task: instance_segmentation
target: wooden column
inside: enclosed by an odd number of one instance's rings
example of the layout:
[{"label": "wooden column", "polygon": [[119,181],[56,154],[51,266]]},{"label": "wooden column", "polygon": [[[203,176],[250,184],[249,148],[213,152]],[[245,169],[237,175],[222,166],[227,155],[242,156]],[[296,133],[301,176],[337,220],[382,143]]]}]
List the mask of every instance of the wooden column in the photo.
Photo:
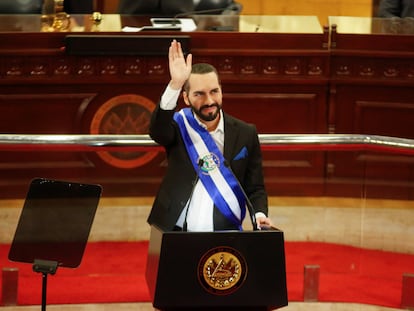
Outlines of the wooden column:
[{"label": "wooden column", "polygon": [[305,265],[304,270],[304,289],[303,287],[304,295],[304,301],[307,302],[314,302],[318,301],[319,286],[319,282],[320,266],[318,265]]},{"label": "wooden column", "polygon": [[407,273],[403,274],[402,285],[402,291],[401,308],[404,309],[410,310],[414,310],[414,274],[410,274]]},{"label": "wooden column", "polygon": [[2,269],[2,295],[1,304],[5,306],[12,306],[17,305],[18,282],[18,269],[16,268],[8,268],[6,267]]}]

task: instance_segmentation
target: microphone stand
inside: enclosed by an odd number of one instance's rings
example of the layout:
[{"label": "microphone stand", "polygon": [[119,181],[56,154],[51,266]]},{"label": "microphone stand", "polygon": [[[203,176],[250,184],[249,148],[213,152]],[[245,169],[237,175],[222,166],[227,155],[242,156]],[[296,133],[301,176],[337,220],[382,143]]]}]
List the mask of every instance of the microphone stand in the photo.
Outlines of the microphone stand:
[{"label": "microphone stand", "polygon": [[183,226],[182,230],[185,231],[187,231],[187,221],[188,211],[190,207],[190,203],[191,203],[195,188],[199,179],[199,174],[200,170],[204,163],[204,161],[203,159],[199,159],[198,164],[198,169],[196,172],[196,177],[192,183],[192,188],[187,205]]},{"label": "microphone stand", "polygon": [[253,206],[251,202],[240,183],[238,179],[235,175],[231,168],[231,167],[227,160],[226,161],[225,159],[224,164],[229,170],[234,177],[237,182],[238,186],[239,186],[246,201],[246,205],[250,215],[251,221],[253,228],[254,231],[258,231],[259,229],[257,225],[256,217],[255,214]]}]

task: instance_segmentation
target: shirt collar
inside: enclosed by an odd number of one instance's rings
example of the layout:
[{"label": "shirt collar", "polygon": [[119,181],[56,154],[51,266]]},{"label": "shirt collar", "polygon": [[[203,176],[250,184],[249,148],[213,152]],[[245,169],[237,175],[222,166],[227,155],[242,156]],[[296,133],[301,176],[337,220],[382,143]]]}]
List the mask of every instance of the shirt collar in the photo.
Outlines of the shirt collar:
[{"label": "shirt collar", "polygon": [[[224,133],[224,123],[223,112],[224,111],[220,110],[220,119],[218,125],[214,131],[211,133],[220,132]],[[199,120],[198,116],[196,116],[196,120],[203,128],[207,129],[207,126]]]}]

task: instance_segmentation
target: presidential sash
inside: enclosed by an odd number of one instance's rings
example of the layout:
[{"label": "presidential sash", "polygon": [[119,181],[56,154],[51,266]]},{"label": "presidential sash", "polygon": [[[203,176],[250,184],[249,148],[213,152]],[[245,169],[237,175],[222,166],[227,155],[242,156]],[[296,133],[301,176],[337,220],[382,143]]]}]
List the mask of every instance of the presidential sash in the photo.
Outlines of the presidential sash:
[{"label": "presidential sash", "polygon": [[195,170],[214,203],[223,215],[242,230],[242,223],[246,213],[246,201],[242,190],[239,183],[229,167],[226,166],[226,162],[222,153],[217,146],[210,133],[197,122],[190,108],[185,108],[174,114],[174,119],[178,125],[184,141],[187,151]]}]

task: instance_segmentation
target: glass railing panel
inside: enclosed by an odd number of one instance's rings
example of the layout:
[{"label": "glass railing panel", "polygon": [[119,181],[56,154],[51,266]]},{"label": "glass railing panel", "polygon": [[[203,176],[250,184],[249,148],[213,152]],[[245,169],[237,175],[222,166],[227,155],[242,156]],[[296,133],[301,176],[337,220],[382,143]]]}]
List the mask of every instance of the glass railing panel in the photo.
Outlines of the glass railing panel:
[{"label": "glass railing panel", "polygon": [[[399,288],[403,274],[412,272],[408,260],[414,253],[414,200],[413,140],[380,136],[358,135],[260,135],[262,147],[265,182],[269,195],[269,213],[274,225],[283,231],[286,244],[287,275],[290,301],[302,301],[294,284],[303,277],[304,265],[320,266],[321,280],[334,279],[336,291],[328,301],[347,301],[396,306],[395,299],[401,298],[401,292],[394,288]],[[31,178],[40,177],[72,181],[100,183],[104,181],[105,185],[88,241],[134,241],[149,240],[150,228],[146,221],[166,164],[164,151],[146,135],[95,136],[87,135],[4,135],[0,136],[1,155],[12,152],[33,155],[40,152],[59,154],[58,158],[75,153],[80,157],[92,158],[98,152],[109,152],[117,155],[132,152],[159,152],[158,156],[139,169],[111,168],[110,182],[102,172],[110,163],[95,164],[85,169],[73,168],[70,175],[65,173],[58,161],[46,163],[37,176],[29,176],[27,168],[31,163],[22,163],[21,167],[9,167],[9,174],[27,179],[27,187]],[[0,198],[0,218],[2,226],[0,233],[0,243],[10,243],[15,231],[21,208],[24,202],[24,191],[19,197]],[[374,288],[360,288],[369,279],[375,279],[378,284],[386,284],[393,289],[371,301],[371,297],[379,295]],[[143,180],[153,185],[155,190],[148,195],[137,195],[137,188]],[[2,195],[13,187],[19,178],[6,180],[3,175],[0,185]],[[364,299],[351,292],[352,298],[338,294],[351,291],[364,291]],[[245,218],[245,230],[251,230],[250,218]],[[321,291],[327,283],[320,283]],[[111,189],[114,183],[118,189]],[[391,266],[392,272],[386,273]]]}]

